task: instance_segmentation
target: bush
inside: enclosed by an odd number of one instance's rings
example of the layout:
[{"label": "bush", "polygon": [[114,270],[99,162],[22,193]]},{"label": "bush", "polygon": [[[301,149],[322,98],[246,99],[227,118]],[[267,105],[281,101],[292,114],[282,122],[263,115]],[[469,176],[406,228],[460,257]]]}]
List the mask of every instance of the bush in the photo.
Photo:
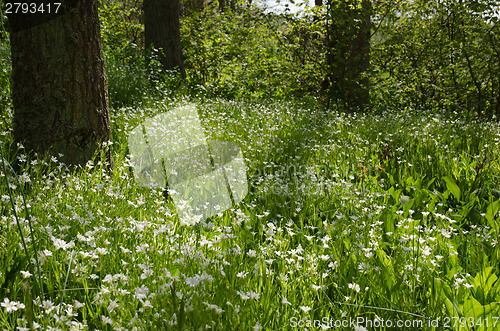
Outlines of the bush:
[{"label": "bush", "polygon": [[322,78],[321,65],[323,57],[317,24],[312,25],[312,18],[301,19],[291,16],[266,13],[262,9],[254,7],[236,12],[227,11],[221,14],[216,8],[205,7],[204,11],[196,15],[183,18],[181,34],[187,73],[187,82],[191,89],[211,95],[231,98],[240,97],[300,97],[310,93],[318,93]]},{"label": "bush", "polygon": [[385,102],[402,106],[430,107],[462,112],[474,113],[480,116],[500,115],[499,74],[500,53],[498,51],[498,17],[493,14],[499,3],[498,1],[456,2],[426,1],[414,1],[412,2],[401,2],[396,5],[388,3],[377,6],[378,15],[374,19],[378,28],[372,44],[372,64],[379,73],[373,81],[373,93],[377,103]]}]

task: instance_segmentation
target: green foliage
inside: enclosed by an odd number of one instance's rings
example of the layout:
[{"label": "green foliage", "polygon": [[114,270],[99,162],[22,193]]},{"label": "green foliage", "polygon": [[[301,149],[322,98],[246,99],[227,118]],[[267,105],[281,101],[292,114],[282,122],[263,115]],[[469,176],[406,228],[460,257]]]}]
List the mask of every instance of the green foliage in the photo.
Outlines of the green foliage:
[{"label": "green foliage", "polygon": [[[493,14],[499,1],[424,1],[374,2],[370,9],[368,2],[331,0],[326,6],[304,7],[304,14],[273,14],[251,6],[240,4],[233,11],[228,7],[222,12],[216,2],[204,6],[202,10],[191,12],[181,17],[181,33],[185,65],[187,70],[187,86],[193,95],[223,96],[228,98],[243,97],[328,97],[340,105],[345,105],[347,100],[356,99],[352,92],[369,80],[370,97],[372,108],[381,111],[388,108],[419,109],[430,107],[485,116],[497,115],[500,110],[500,94],[498,41],[499,36],[498,17]],[[143,48],[141,8],[141,1],[101,1],[101,17],[104,43],[111,53],[118,52],[129,42]],[[370,67],[368,72],[365,68],[358,31],[364,27],[366,13],[372,11]],[[167,75],[171,79],[176,80],[175,75]]]},{"label": "green foliage", "polygon": [[2,41],[7,38],[8,34],[7,29],[7,18],[5,12],[5,5],[3,1],[0,4],[0,41]]},{"label": "green foliage", "polygon": [[[10,47],[10,43],[8,39],[0,40],[0,132],[9,133],[12,129],[12,117],[13,115],[12,110],[11,87],[10,75],[12,66],[11,64]],[[4,133],[4,136],[0,136],[0,142],[7,144],[10,140],[10,136]],[[5,145],[1,147],[7,146]]]},{"label": "green foliage", "polygon": [[401,1],[397,2],[380,2],[375,9],[374,22],[377,28],[373,39],[372,58],[374,73],[374,103],[402,107],[408,106],[413,108],[430,107],[465,113],[474,113],[480,116],[500,115],[500,83],[499,79],[500,65],[498,16],[493,14],[500,4],[498,1]]},{"label": "green foliage", "polygon": [[159,54],[155,52],[149,52],[144,49],[144,27],[142,19],[142,0],[129,0],[125,1],[107,0],[101,0],[99,4],[99,14],[103,44],[103,49],[108,80],[108,93],[111,107],[138,106],[151,99],[167,95],[178,90],[181,85],[181,78],[179,73],[175,71],[164,71],[159,61]]},{"label": "green foliage", "polygon": [[142,0],[99,0],[99,15],[103,44],[110,49],[120,48],[127,43],[137,44],[139,48],[144,48],[144,28],[142,18]]},{"label": "green foliage", "polygon": [[237,97],[256,97],[261,98],[270,97],[303,96],[307,93],[317,93],[322,79],[320,68],[323,56],[318,46],[317,27],[307,18],[300,19],[292,17],[264,13],[261,9],[253,7],[235,12],[228,10],[222,14],[216,8],[206,7],[201,14],[182,18],[182,26],[181,33],[188,85],[195,91],[212,96]]},{"label": "green foliage", "polygon": [[329,99],[345,109],[352,110],[367,110],[369,106],[369,82],[368,71],[370,64],[370,55],[371,1],[363,0],[328,0],[327,4],[326,27],[328,52],[325,85]]},{"label": "green foliage", "polygon": [[460,189],[457,185],[453,180],[453,179],[447,176],[445,176],[442,178],[446,183],[446,185],[448,189],[458,201],[460,201],[461,193]]},{"label": "green foliage", "polygon": [[[304,14],[272,14],[255,7],[239,5],[234,12],[228,7],[222,13],[216,3],[208,4],[200,10],[181,17],[181,32],[184,60],[187,72],[187,86],[194,95],[222,96],[231,98],[240,97],[328,97],[340,105],[350,108],[348,100],[355,100],[354,91],[369,81],[370,96],[372,108],[379,110],[390,108],[420,109],[430,107],[485,116],[490,116],[500,111],[498,36],[498,17],[492,14],[498,6],[498,1],[475,1],[459,2],[425,1],[375,2],[372,9],[367,2],[331,0],[326,6],[304,7]],[[114,52],[133,42],[142,48],[142,26],[140,14],[140,2],[123,2],[103,1],[101,5],[104,44]],[[370,67],[367,72],[364,58],[360,49],[364,45],[358,32],[366,25],[365,14],[372,12]]]},{"label": "green foliage", "polygon": [[179,72],[175,71],[165,71],[162,67],[157,53],[151,53],[146,61],[143,51],[138,48],[135,44],[125,43],[121,48],[109,49],[105,54],[105,67],[108,80],[108,91],[110,106],[114,108],[129,106],[138,106],[143,104],[149,100],[168,95],[178,90],[181,85],[181,76]]},{"label": "green foliage", "polygon": [[290,82],[290,88],[292,93],[298,96],[313,95],[322,96],[323,83],[325,79],[327,47],[325,25],[325,8],[321,6],[308,7],[306,3],[303,9],[304,14],[291,14],[282,16],[286,23],[282,33],[278,36],[280,45],[289,55],[288,63],[283,66],[284,79]]}]

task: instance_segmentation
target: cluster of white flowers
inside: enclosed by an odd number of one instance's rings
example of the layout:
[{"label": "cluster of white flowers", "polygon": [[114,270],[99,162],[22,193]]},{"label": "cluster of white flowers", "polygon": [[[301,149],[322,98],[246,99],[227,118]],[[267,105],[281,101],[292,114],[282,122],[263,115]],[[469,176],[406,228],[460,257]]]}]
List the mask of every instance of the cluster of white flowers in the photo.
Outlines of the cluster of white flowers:
[{"label": "cluster of white flowers", "polygon": [[25,308],[25,305],[19,302],[14,301],[10,301],[8,298],[4,298],[4,301],[1,303],[0,304],[1,307],[5,308],[6,312],[8,313],[13,312],[19,310],[21,310]]}]

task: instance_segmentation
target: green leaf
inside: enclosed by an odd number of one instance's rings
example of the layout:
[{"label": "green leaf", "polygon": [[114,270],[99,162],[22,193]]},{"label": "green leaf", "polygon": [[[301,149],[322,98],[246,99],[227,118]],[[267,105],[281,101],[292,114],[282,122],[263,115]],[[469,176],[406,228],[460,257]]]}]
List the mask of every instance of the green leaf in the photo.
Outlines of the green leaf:
[{"label": "green leaf", "polygon": [[494,221],[495,218],[498,213],[500,205],[500,201],[498,200],[490,204],[487,209],[486,214],[485,216],[488,222],[488,225],[492,227],[492,228],[496,228]]},{"label": "green leaf", "polygon": [[395,223],[393,215],[394,215],[392,212],[386,209],[382,212],[381,219],[384,223],[384,234],[391,233],[393,233],[395,230]]},{"label": "green leaf", "polygon": [[434,285],[437,291],[437,297],[443,302],[447,309],[449,316],[452,317],[456,316],[461,317],[463,316],[462,312],[454,298],[453,293],[451,289],[447,283],[443,280],[438,278],[434,278]]},{"label": "green leaf", "polygon": [[500,197],[500,190],[494,189],[492,189],[492,194],[495,198],[499,199]]},{"label": "green leaf", "polygon": [[[471,297],[463,303],[463,316],[467,319],[472,317],[474,319],[469,319],[469,327],[472,320],[477,322],[474,323],[475,329],[469,328],[462,327],[458,330],[491,330],[494,323],[486,323],[486,321],[495,321],[495,318],[491,317],[498,315],[498,304],[494,303],[486,305],[483,305],[474,298]],[[481,321],[483,322],[481,325]]]},{"label": "green leaf", "polygon": [[496,299],[496,295],[498,291],[498,284],[497,282],[498,278],[493,272],[493,267],[488,267],[478,274],[475,278],[471,280],[471,285],[473,285],[472,293],[475,299],[483,305],[494,303]]},{"label": "green leaf", "polygon": [[179,269],[175,266],[170,269],[167,270],[171,273],[172,278],[173,277],[175,277],[179,276]]},{"label": "green leaf", "polygon": [[454,180],[447,176],[444,176],[442,179],[445,181],[448,189],[455,197],[459,202],[461,197],[461,192],[459,187],[458,186],[454,181]]},{"label": "green leaf", "polygon": [[390,174],[388,174],[389,181],[391,185],[392,186],[396,185],[395,184],[395,181],[393,176]]}]

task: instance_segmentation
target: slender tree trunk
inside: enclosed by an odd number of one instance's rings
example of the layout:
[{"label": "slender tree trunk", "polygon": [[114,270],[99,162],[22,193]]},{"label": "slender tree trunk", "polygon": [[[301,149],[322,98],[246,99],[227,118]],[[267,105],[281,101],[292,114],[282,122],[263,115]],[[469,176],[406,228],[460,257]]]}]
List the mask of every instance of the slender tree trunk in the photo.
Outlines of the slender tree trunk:
[{"label": "slender tree trunk", "polygon": [[[34,14],[9,14],[12,63],[12,96],[14,108],[14,117],[13,121],[15,142],[22,142],[27,150],[42,154],[46,152],[59,157],[59,160],[69,165],[83,165],[93,157],[103,142],[110,140],[110,124],[108,106],[107,79],[105,74],[98,17],[97,0],[59,0],[63,3],[55,14],[55,5],[51,2],[50,14],[44,0],[45,12]],[[109,152],[105,161],[111,162]],[[43,2],[37,1],[38,6]]]},{"label": "slender tree trunk", "polygon": [[180,24],[179,20],[180,10],[180,4],[179,0],[144,0],[143,6],[144,12],[145,38],[145,42],[147,49],[152,47],[161,50],[160,61],[166,70],[172,70],[176,69],[180,70],[182,76],[185,77],[185,71],[182,58],[182,53],[180,39]]}]

